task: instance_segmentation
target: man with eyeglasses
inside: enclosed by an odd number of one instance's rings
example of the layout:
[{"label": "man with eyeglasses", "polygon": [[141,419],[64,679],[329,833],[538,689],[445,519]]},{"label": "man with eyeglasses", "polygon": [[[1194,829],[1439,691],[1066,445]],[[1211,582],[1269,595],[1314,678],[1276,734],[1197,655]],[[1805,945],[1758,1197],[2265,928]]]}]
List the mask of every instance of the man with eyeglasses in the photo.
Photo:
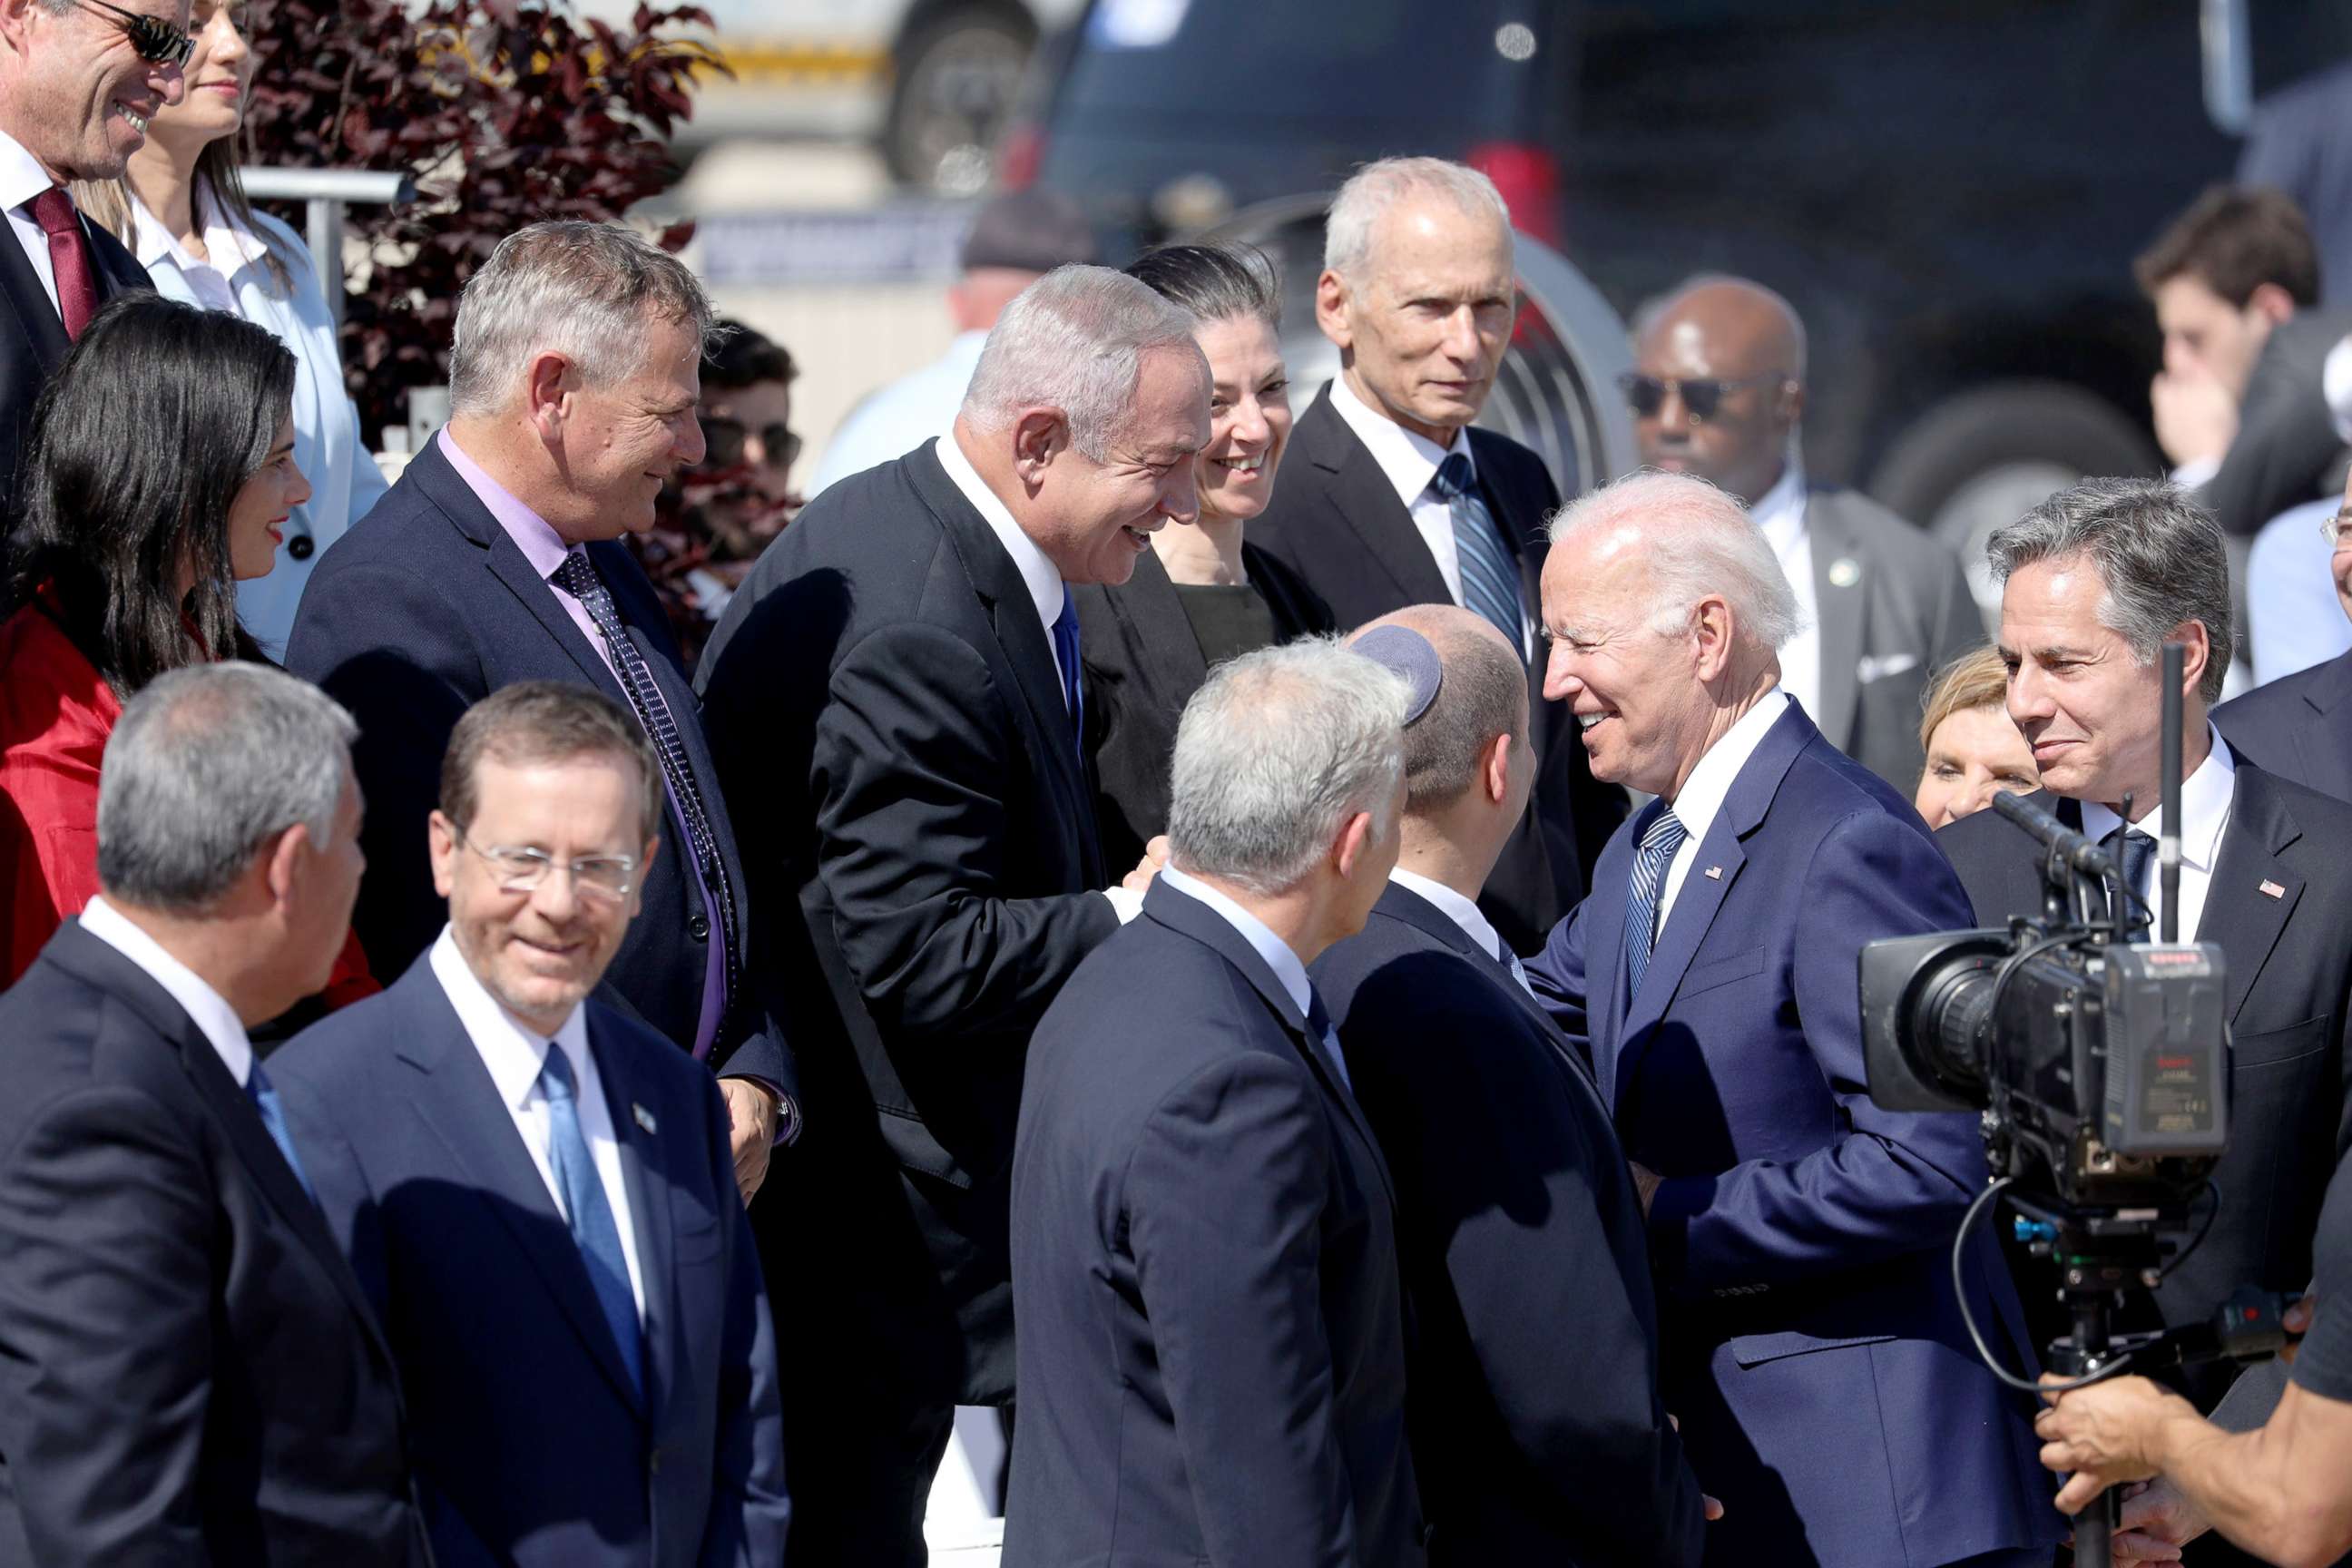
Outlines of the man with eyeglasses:
[{"label": "man with eyeglasses", "polygon": [[300,1035],[269,1062],[304,1170],[385,1331],[407,1395],[411,1446],[438,1561],[567,1568],[778,1563],[787,1519],[775,1345],[757,1250],[733,1175],[727,1110],[708,1074],[646,1026],[590,997],[638,907],[643,873],[665,849],[661,767],[633,714],[577,683],[529,680],[506,687],[470,709],[452,732],[429,832],[432,871],[449,919],[435,942],[388,991]]},{"label": "man with eyeglasses", "polygon": [[1636,367],[1622,378],[1644,466],[1705,479],[1740,500],[1770,543],[1797,596],[1803,627],[1781,652],[1782,683],[1828,740],[1908,796],[1915,792],[1925,762],[1916,729],[1924,694],[1935,670],[1983,640],[1984,627],[1959,564],[1948,548],[1859,493],[1809,486],[1798,442],[1805,397],[1806,342],[1803,325],[1785,299],[1760,285],[1731,277],[1705,277],[1687,283],[1639,319],[1634,345]]},{"label": "man with eyeglasses", "polygon": [[150,119],[184,92],[182,68],[192,52],[187,0],[16,0],[0,7],[0,203],[15,244],[0,246],[0,284],[16,327],[0,334],[0,520],[15,519],[15,478],[38,392],[96,310],[120,291],[152,286],[134,257],[101,226],[84,220],[68,195],[71,182],[117,180],[145,139]]},{"label": "man with eyeglasses", "polygon": [[[2212,721],[2227,742],[2272,773],[2340,799],[2352,800],[2352,652],[2347,652],[2260,687],[2215,709]],[[2318,531],[2331,551],[2329,575],[2344,614],[2352,617],[2352,484],[2347,484],[2347,495],[2336,510],[2319,520]],[[2257,598],[2266,613],[2270,604]]]}]

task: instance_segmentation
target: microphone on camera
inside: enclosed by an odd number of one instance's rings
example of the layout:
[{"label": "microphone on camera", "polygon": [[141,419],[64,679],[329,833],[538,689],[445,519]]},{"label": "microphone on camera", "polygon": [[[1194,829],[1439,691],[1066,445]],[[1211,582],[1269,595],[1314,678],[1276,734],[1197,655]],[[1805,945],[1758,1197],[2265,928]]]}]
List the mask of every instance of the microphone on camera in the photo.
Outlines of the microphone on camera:
[{"label": "microphone on camera", "polygon": [[2084,833],[2068,826],[2022,795],[2003,792],[1993,795],[1992,808],[2032,837],[2068,868],[2077,874],[2095,878],[2103,883],[2120,877],[2120,871],[2113,858]]}]

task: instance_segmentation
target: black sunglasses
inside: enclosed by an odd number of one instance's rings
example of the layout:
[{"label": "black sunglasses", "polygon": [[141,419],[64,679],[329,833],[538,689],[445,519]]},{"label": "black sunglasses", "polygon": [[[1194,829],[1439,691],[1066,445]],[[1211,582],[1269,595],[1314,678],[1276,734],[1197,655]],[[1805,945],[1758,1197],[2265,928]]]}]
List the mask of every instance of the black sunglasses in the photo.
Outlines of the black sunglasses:
[{"label": "black sunglasses", "polygon": [[[751,429],[741,421],[721,416],[704,416],[699,420],[707,448],[705,466],[716,468],[735,468],[744,463]],[[762,426],[757,433],[763,451],[763,466],[779,471],[789,470],[796,461],[803,446],[802,438],[782,423]]]},{"label": "black sunglasses", "polygon": [[1775,371],[1741,378],[1669,378],[1628,370],[1619,374],[1619,384],[1633,414],[1642,418],[1654,417],[1663,406],[1668,387],[1675,388],[1690,417],[1696,422],[1715,417],[1727,395],[1738,389],[1780,383],[1789,379],[1784,372]]},{"label": "black sunglasses", "polygon": [[194,40],[188,32],[152,16],[132,12],[103,0],[76,0],[81,6],[101,10],[121,19],[116,24],[129,38],[136,54],[143,60],[155,64],[171,63],[184,68],[193,55]]}]

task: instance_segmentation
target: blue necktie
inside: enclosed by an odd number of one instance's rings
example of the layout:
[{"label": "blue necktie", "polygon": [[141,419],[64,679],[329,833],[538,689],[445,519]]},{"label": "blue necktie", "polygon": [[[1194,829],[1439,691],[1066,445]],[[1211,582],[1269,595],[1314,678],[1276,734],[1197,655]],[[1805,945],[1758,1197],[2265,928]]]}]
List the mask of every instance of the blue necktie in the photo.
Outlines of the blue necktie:
[{"label": "blue necktie", "polygon": [[1077,742],[1076,748],[1083,773],[1085,754],[1084,726],[1084,699],[1081,679],[1079,620],[1073,592],[1065,584],[1062,608],[1053,626],[1053,643],[1066,707]]},{"label": "blue necktie", "polygon": [[2125,882],[2140,901],[2136,905],[2125,900],[2115,912],[2116,918],[2134,925],[2143,922],[2143,906],[2150,906],[2150,870],[2158,849],[2154,838],[2135,827],[2112,831],[2102,845],[2117,862]]},{"label": "blue necktie", "polygon": [[1624,937],[1629,975],[1628,1002],[1637,994],[1646,973],[1656,934],[1656,915],[1667,869],[1688,833],[1671,809],[1663,813],[1646,831],[1638,848],[1626,910]]},{"label": "blue necktie", "polygon": [[1310,988],[1309,1004],[1306,1017],[1307,1030],[1324,1047],[1342,1084],[1352,1097],[1352,1082],[1339,1042],[1319,994]]},{"label": "blue necktie", "polygon": [[315,1203],[316,1195],[305,1173],[283,1114],[278,1096],[258,1060],[252,1063],[245,1087],[247,1097],[254,1106],[265,1128],[282,1153],[287,1163],[309,1197]]},{"label": "blue necktie", "polygon": [[1523,647],[1523,609],[1517,565],[1476,487],[1468,455],[1456,451],[1444,458],[1431,484],[1448,503],[1457,551],[1464,605],[1498,627],[1514,648]]},{"label": "blue necktie", "polygon": [[642,1394],[641,1328],[615,1220],[580,1126],[573,1069],[562,1047],[551,1042],[539,1079],[550,1110],[550,1163],[563,1198],[572,1234],[580,1251],[599,1306],[612,1331],[634,1387]]}]

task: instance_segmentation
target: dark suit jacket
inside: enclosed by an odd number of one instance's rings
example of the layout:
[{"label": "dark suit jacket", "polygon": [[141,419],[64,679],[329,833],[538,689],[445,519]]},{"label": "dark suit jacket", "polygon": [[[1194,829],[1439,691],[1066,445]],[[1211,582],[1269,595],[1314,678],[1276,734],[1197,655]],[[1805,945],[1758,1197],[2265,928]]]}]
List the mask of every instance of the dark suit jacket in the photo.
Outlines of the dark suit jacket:
[{"label": "dark suit jacket", "polygon": [[2352,652],[2263,685],[2213,710],[2212,720],[2232,749],[2271,774],[2341,800],[2352,801]]},{"label": "dark suit jacket", "polygon": [[[1297,422],[1269,505],[1249,526],[1253,540],[1296,572],[1328,605],[1343,631],[1411,605],[1452,602],[1437,565],[1375,459],[1332,407],[1328,385]],[[1516,952],[1530,952],[1589,888],[1591,863],[1627,810],[1624,792],[1592,779],[1578,728],[1567,704],[1542,699],[1543,653],[1540,637],[1530,672],[1533,742],[1540,760],[1531,807],[1489,880],[1479,906]],[[1539,621],[1546,521],[1561,502],[1550,475],[1537,454],[1502,436],[1473,427],[1469,437],[1479,483],[1491,512],[1518,562],[1524,602]]]},{"label": "dark suit jacket", "polygon": [[1404,1338],[1391,1179],[1368,1125],[1302,1014],[1264,959],[1213,909],[1170,886],[1152,887],[1142,915],[1084,963],[1036,1030],[1013,1174],[1021,1400],[1007,1507],[1006,1568],[1190,1563],[1405,1568],[1425,1560],[1405,1429]]},{"label": "dark suit jacket", "polygon": [[926,447],[828,489],[765,552],[733,597],[699,668],[720,776],[737,813],[755,891],[772,916],[761,963],[787,998],[812,1093],[837,1110],[813,1118],[795,1155],[796,1180],[759,1205],[804,1255],[858,1262],[800,1274],[789,1310],[814,1313],[838,1354],[839,1335],[872,1351],[858,1398],[933,1405],[1003,1402],[1013,1382],[1005,1194],[1029,1032],[1081,958],[1117,927],[1090,809],[1091,795],[1047,635],[1013,561]]},{"label": "dark suit jacket", "polygon": [[361,1288],[244,1091],[189,1015],[137,965],[69,920],[0,1004],[0,1563],[11,1568],[102,1568],[193,1562],[425,1568],[431,1561],[409,1479],[394,1363]]},{"label": "dark suit jacket", "polygon": [[1925,761],[1917,734],[1927,689],[1933,676],[1952,659],[1986,641],[1985,626],[1959,563],[1949,548],[1857,491],[1816,489],[1807,499],[1805,521],[1810,542],[1821,665],[1818,726],[1839,748],[1908,796],[1916,793]]},{"label": "dark suit jacket", "polygon": [[2335,431],[2322,392],[2323,366],[2328,352],[2352,330],[2352,311],[2305,309],[2273,331],[2252,372],[2240,407],[2239,430],[2218,472],[2195,492],[2228,534],[2250,538],[2280,511],[2324,493],[2340,472],[2344,443]]},{"label": "dark suit jacket", "polygon": [[[0,515],[12,520],[18,515],[16,479],[25,445],[31,435],[35,405],[40,393],[71,345],[61,319],[21,245],[0,246]],[[88,237],[100,306],[125,289],[151,289],[152,280],[131,253],[108,231],[84,217],[81,225]]]},{"label": "dark suit jacket", "polygon": [[[1663,1176],[1650,1211],[1653,1263],[1665,1300],[1665,1390],[1701,1483],[1727,1507],[1707,1533],[1707,1562],[1924,1566],[2053,1542],[2061,1531],[2023,1400],[2001,1387],[1971,1350],[1948,1268],[1956,1223],[1987,1179],[1975,1116],[1886,1112],[1866,1095],[1855,954],[1868,940],[1969,926],[1966,895],[1906,800],[1832,747],[1793,706],[1765,732],[1700,844],[1659,935],[1642,990],[1629,1004],[1623,933],[1635,847],[1664,803],[1638,811],[1601,857],[1593,896],[1563,925],[1528,971],[1570,1038],[1587,1048],[1631,1159]],[[1989,1341],[2032,1366],[2017,1301],[1989,1230],[1976,1235],[1969,1307]]]},{"label": "dark suit jacket", "polygon": [[[2345,1148],[2348,1116],[2347,1055],[2352,1048],[2352,889],[2342,873],[2346,845],[2352,845],[2352,805],[2287,782],[2255,766],[2251,756],[2237,760],[2235,795],[2195,937],[2222,947],[2232,1054],[2230,1146],[2213,1174],[2223,1199],[2208,1236],[2156,1292],[2157,1305],[2171,1323],[2203,1318],[2239,1284],[2298,1292],[2313,1274],[2311,1244],[2323,1195]],[[1951,824],[1936,835],[1967,887],[1978,924],[1993,926],[2042,907],[2037,849],[2027,835],[1996,813],[1983,812]],[[2070,805],[2041,792],[2030,798],[2046,810]],[[2219,1382],[2200,1380],[2200,1393],[2219,1392]],[[2265,882],[2283,889],[2275,898],[2260,890]]]},{"label": "dark suit jacket", "polygon": [[771,1568],[782,1558],[786,1515],[775,1347],[751,1228],[733,1178],[727,1111],[710,1077],[651,1030],[591,1001],[586,1030],[620,1148],[645,1288],[644,1396],[630,1383],[575,1243],[491,1078],[425,955],[386,993],[335,1013],[277,1052],[269,1065],[320,1206],[384,1324],[411,1397],[415,1460],[426,1498],[438,1568],[646,1568],[647,1564]]},{"label": "dark suit jacket", "polygon": [[[1087,744],[1097,774],[1097,818],[1108,866],[1123,869],[1139,862],[1149,838],[1166,830],[1175,734],[1184,706],[1206,679],[1208,665],[1175,586],[1155,552],[1139,554],[1130,582],[1118,587],[1084,585],[1074,590],[1080,619]],[[1286,565],[1246,542],[1242,551],[1246,576],[1270,610],[1276,643],[1337,630],[1330,610]]]},{"label": "dark suit jacket", "polygon": [[1430,1552],[1435,1564],[1578,1564],[1669,1568],[1700,1562],[1704,1526],[1699,1491],[1659,1393],[1657,1315],[1643,1215],[1608,1111],[1586,1067],[1510,972],[1422,894],[1392,883],[1360,934],[1327,951],[1312,972],[1343,1043],[1353,1086],[1397,1182],[1399,1244],[1415,1323],[1408,1384],[1415,1468],[1434,1528]]},{"label": "dark suit jacket", "polygon": [[[430,440],[380,503],[324,552],[306,588],[288,647],[287,668],[319,684],[352,712],[362,729],[353,759],[367,806],[362,842],[370,865],[353,921],[376,974],[398,973],[432,943],[447,918],[425,855],[426,820],[438,801],[440,763],[455,723],[475,701],[512,682],[537,678],[588,685],[627,710],[627,696],[548,585],[438,448]],[[598,994],[684,1047],[692,1046],[700,1015],[710,937],[705,897],[672,812],[664,814],[662,847],[643,878],[643,910],[631,923]],[[751,933],[754,908],[693,694],[659,601],[624,544],[604,541],[586,549],[671,709],[736,894],[740,931]],[[798,1092],[793,1056],[747,978],[711,1049],[712,1065]],[[751,935],[742,935],[744,969],[749,977]]]}]

